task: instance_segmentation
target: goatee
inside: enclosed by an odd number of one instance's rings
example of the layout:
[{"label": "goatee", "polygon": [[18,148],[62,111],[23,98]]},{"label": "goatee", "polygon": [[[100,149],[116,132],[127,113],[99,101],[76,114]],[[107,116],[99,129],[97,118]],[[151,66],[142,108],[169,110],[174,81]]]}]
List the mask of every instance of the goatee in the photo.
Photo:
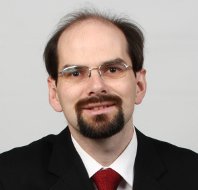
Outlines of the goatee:
[{"label": "goatee", "polygon": [[[113,95],[103,95],[99,94],[99,95],[83,99],[79,101],[76,105],[76,109],[78,125],[80,131],[82,135],[83,135],[90,138],[97,139],[107,138],[112,136],[116,134],[122,130],[124,126],[124,116],[122,108],[122,101],[120,97]],[[91,103],[102,103],[104,102],[112,102],[113,104],[117,109],[117,113],[110,119],[108,115],[106,114],[100,114],[92,116],[91,117],[91,121],[89,121],[85,118],[84,117],[82,113],[83,111],[83,107]]]}]

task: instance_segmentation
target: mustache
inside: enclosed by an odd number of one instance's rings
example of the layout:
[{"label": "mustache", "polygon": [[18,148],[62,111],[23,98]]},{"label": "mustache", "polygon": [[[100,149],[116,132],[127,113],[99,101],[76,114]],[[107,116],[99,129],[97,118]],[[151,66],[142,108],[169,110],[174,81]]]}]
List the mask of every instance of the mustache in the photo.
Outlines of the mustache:
[{"label": "mustache", "polygon": [[98,95],[90,97],[85,98],[78,101],[75,106],[76,111],[78,111],[85,106],[91,103],[97,103],[108,102],[106,101],[111,102],[119,107],[121,107],[122,103],[122,99],[118,96],[114,95],[106,95],[98,94]]}]

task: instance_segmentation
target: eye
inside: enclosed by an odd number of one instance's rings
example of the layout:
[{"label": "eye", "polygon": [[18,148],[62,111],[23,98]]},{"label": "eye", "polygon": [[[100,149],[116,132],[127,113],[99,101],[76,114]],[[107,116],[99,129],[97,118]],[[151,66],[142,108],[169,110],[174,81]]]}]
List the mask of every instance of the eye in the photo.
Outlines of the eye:
[{"label": "eye", "polygon": [[111,78],[119,78],[123,76],[124,76],[125,72],[127,69],[126,65],[125,65],[122,63],[107,63],[102,65],[101,64],[100,70],[103,77],[106,78],[104,77]]},{"label": "eye", "polygon": [[88,71],[86,70],[88,70],[87,67],[83,66],[72,66],[68,67],[63,70],[63,74],[66,79],[78,78],[81,79],[85,77],[86,77]]},{"label": "eye", "polygon": [[108,70],[109,72],[114,73],[119,70],[118,69],[117,67],[109,67]]},{"label": "eye", "polygon": [[75,71],[69,74],[73,76],[75,77],[78,77],[81,73],[79,71]]},{"label": "eye", "polygon": [[104,73],[108,73],[112,74],[116,73],[115,74],[119,72],[123,72],[125,68],[124,68],[122,64],[110,64],[106,65],[103,67],[104,71],[103,69]]},{"label": "eye", "polygon": [[81,77],[83,76],[85,71],[83,70],[85,69],[81,68],[75,67],[77,68],[74,68],[68,71],[66,74],[68,78],[71,77],[76,77],[74,78]]}]

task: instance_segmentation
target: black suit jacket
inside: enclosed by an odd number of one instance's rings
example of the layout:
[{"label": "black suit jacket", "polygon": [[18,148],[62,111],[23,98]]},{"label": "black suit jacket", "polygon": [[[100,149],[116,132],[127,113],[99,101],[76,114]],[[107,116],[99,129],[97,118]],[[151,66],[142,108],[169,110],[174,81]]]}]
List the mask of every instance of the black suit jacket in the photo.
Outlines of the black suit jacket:
[{"label": "black suit jacket", "polygon": [[[73,146],[68,128],[67,128],[58,135],[51,135],[32,143],[29,145],[21,148],[17,148],[0,155],[0,190],[93,190],[93,185],[90,179],[80,157]],[[134,181],[133,190],[198,190],[198,155],[192,151],[176,147],[167,143],[152,139],[145,136],[137,130],[138,147],[134,171]]]}]

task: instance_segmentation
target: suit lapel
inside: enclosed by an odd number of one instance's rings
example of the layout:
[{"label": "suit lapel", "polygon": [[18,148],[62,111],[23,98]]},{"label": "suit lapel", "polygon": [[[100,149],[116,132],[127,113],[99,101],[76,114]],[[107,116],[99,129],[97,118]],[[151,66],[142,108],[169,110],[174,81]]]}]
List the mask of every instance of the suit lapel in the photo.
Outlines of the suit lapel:
[{"label": "suit lapel", "polygon": [[162,176],[166,174],[166,169],[161,160],[152,143],[152,140],[144,135],[136,129],[138,144],[137,152],[134,169],[134,184],[133,189],[136,190],[143,190],[147,189],[152,190],[166,190],[160,184],[160,180]]},{"label": "suit lapel", "polygon": [[[57,182],[49,190],[66,190],[64,189],[74,190],[81,189],[92,190],[94,189],[92,183],[89,178],[85,167],[80,157],[76,151],[71,140],[70,132],[67,127],[65,130],[58,135],[56,140],[55,140],[49,165],[49,172],[56,176]],[[138,143],[138,147],[137,152],[134,169],[134,179],[133,190],[143,190],[147,189],[152,190],[166,190],[160,184],[160,178],[167,172],[159,157],[153,145],[151,140],[136,129]]]},{"label": "suit lapel", "polygon": [[93,186],[92,183],[89,178],[85,167],[80,157],[76,151],[71,140],[70,132],[69,131],[67,127],[63,132],[58,135],[57,138],[56,142],[54,144],[50,161],[49,166],[49,171],[53,174],[57,176],[57,183],[49,190],[66,190],[64,189],[75,190],[80,189],[93,190]]}]

